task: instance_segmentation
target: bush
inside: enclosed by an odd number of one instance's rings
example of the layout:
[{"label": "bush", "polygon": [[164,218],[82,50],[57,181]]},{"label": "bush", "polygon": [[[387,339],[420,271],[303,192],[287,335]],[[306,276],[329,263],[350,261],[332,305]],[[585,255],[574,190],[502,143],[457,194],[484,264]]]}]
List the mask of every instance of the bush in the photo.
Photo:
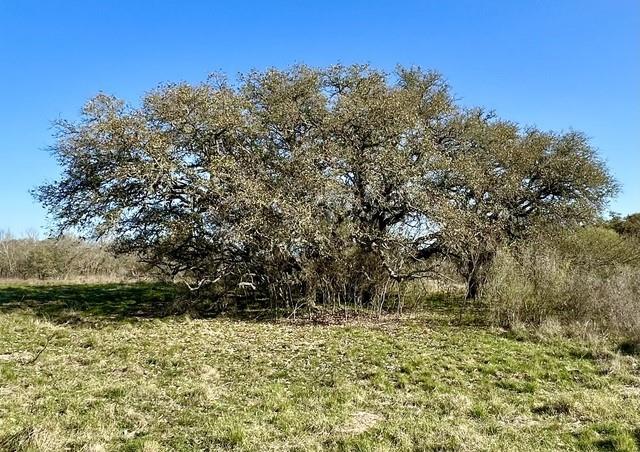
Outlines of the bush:
[{"label": "bush", "polygon": [[57,239],[39,239],[34,235],[27,237],[17,238],[8,233],[0,231],[0,278],[29,279],[61,279],[95,277],[117,278],[119,279],[136,277],[144,272],[143,265],[136,259],[131,256],[124,255],[116,257],[99,244],[94,242],[88,242],[72,236],[64,236]]},{"label": "bush", "polygon": [[497,324],[508,327],[521,323],[540,325],[553,318],[567,325],[575,321],[592,324],[594,328],[628,339],[640,341],[640,246],[637,240],[620,236],[613,231],[599,228],[586,228],[578,231],[500,251],[492,265],[483,297],[488,304],[491,318]]}]

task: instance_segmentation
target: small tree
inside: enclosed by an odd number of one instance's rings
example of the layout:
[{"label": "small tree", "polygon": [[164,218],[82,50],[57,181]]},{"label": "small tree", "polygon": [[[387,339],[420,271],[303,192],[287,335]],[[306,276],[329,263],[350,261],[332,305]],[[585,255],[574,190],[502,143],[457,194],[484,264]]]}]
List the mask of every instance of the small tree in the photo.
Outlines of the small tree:
[{"label": "small tree", "polygon": [[456,263],[461,274],[467,282],[467,298],[476,298],[483,282],[486,268],[493,258],[497,248],[530,237],[542,227],[571,227],[594,222],[602,212],[608,199],[616,192],[616,185],[606,168],[584,136],[576,131],[560,134],[540,131],[534,128],[523,129],[511,122],[500,120],[479,110],[465,111],[445,124],[440,151],[441,158],[449,163],[441,181],[443,196],[447,201],[437,215],[442,232],[441,237],[443,249]]}]

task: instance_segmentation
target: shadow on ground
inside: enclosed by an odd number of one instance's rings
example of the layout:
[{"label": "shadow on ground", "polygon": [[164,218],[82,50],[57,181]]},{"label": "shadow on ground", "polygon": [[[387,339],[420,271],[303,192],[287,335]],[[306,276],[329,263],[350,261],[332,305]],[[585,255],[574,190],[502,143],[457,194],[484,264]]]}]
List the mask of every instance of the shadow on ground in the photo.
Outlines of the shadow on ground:
[{"label": "shadow on ground", "polygon": [[[193,304],[187,311],[181,303],[185,294],[176,285],[153,283],[137,283],[133,284],[113,283],[109,284],[72,284],[0,286],[0,314],[14,311],[25,310],[56,323],[75,324],[91,324],[98,320],[110,320],[115,321],[139,318],[160,318],[186,312],[196,317],[215,317],[221,315],[238,320],[267,321],[286,318],[293,319],[298,323],[341,323],[358,319],[381,320],[374,310],[349,308],[348,312],[340,308],[336,310],[329,306],[319,307],[311,312],[302,312],[296,317],[292,310],[280,309],[274,310],[261,305],[240,300],[225,304],[223,309],[216,303],[202,303],[199,308]],[[483,323],[482,307],[463,302],[456,295],[431,294],[422,298],[419,304],[407,307],[409,312],[422,313],[421,319],[434,326],[440,324],[467,326]],[[393,308],[386,311],[382,316],[388,320],[401,314]]]},{"label": "shadow on ground", "polygon": [[80,314],[113,319],[121,319],[137,317],[147,318],[164,316],[176,297],[176,291],[174,286],[147,283],[129,284],[82,284],[54,285],[14,286],[0,287],[0,313],[28,309],[37,315],[48,318],[54,321],[72,321],[74,311]]},{"label": "shadow on ground", "polygon": [[282,311],[275,311],[245,300],[236,300],[228,301],[222,306],[219,301],[207,302],[207,298],[195,299],[183,288],[177,285],[158,283],[110,283],[108,284],[82,284],[14,285],[0,286],[0,314],[17,311],[25,311],[59,324],[93,324],[99,320],[118,321],[139,318],[163,318],[187,313],[193,317],[208,318],[222,315],[239,320],[270,321],[283,316]]}]

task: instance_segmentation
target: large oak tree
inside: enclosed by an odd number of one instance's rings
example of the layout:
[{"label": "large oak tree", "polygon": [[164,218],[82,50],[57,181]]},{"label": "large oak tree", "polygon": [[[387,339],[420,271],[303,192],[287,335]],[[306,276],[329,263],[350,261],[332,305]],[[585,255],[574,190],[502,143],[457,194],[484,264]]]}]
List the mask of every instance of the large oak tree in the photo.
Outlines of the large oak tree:
[{"label": "large oak tree", "polygon": [[371,302],[388,284],[431,275],[434,257],[450,258],[467,282],[469,298],[478,295],[484,272],[498,245],[523,239],[545,224],[573,225],[594,220],[616,187],[602,162],[581,133],[558,134],[526,129],[475,110],[466,110],[455,104],[443,79],[436,73],[400,67],[393,76],[366,66],[338,66],[322,69],[300,66],[289,69],[249,73],[233,85],[218,76],[198,85],[170,84],[149,92],[135,109],[112,97],[101,94],[87,103],[78,122],[60,122],[53,151],[63,171],[60,179],[39,188],[36,193],[62,230],[69,228],[108,238],[117,252],[137,253],[142,259],[197,288],[211,282],[229,291],[241,286],[287,300],[300,296],[313,303],[337,292],[347,299]]}]

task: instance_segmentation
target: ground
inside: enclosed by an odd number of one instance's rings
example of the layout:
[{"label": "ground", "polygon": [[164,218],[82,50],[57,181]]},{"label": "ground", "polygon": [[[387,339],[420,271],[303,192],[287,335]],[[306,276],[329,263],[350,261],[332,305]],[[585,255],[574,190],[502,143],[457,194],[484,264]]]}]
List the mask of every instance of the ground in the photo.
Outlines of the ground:
[{"label": "ground", "polygon": [[170,287],[141,284],[136,285],[0,286],[0,450],[146,450],[489,450],[638,450],[640,446],[640,356],[625,354],[606,344],[506,332],[490,328],[455,303],[435,299],[408,313],[321,323],[286,319],[217,317],[157,316],[173,295]]}]

